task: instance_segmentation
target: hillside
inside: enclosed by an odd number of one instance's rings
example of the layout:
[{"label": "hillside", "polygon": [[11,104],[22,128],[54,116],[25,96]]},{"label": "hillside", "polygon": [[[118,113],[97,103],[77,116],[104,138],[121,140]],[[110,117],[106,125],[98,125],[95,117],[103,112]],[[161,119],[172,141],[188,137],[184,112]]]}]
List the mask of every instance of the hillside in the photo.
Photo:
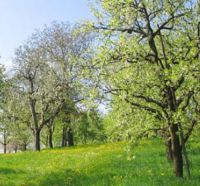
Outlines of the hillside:
[{"label": "hillside", "polygon": [[190,153],[190,158],[192,161],[192,173],[193,177],[190,181],[174,178],[171,167],[167,162],[165,156],[165,152],[161,141],[156,141],[144,141],[140,146],[135,148],[133,155],[129,156],[125,150],[126,145],[122,143],[105,144],[101,145],[82,146],[71,148],[48,150],[44,150],[40,152],[29,152],[14,154],[0,155],[0,185],[3,186],[69,186],[82,186],[80,185],[89,186],[109,186],[114,185],[119,186],[123,185],[130,186],[132,185],[137,186],[169,185],[170,186],[181,185],[179,186],[188,185],[199,185],[200,181],[199,170],[199,165],[200,159],[198,147],[193,149],[198,149]]}]

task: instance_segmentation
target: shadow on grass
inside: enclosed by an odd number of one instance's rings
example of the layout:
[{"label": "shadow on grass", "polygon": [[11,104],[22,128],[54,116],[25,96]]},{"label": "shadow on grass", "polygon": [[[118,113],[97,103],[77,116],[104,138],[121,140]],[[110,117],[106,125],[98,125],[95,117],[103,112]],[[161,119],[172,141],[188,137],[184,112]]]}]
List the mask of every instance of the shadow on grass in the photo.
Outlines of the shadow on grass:
[{"label": "shadow on grass", "polygon": [[110,172],[111,173],[94,174],[96,173],[87,175],[84,173],[77,172],[70,169],[66,169],[65,171],[61,172],[54,172],[50,174],[44,176],[40,182],[38,186],[45,186],[49,185],[54,186],[86,186],[105,185],[112,185],[112,178],[114,175],[114,174]]},{"label": "shadow on grass", "polygon": [[9,168],[0,168],[0,175],[3,174],[5,175],[10,174],[16,174],[23,173],[25,172],[21,170],[17,170]]}]

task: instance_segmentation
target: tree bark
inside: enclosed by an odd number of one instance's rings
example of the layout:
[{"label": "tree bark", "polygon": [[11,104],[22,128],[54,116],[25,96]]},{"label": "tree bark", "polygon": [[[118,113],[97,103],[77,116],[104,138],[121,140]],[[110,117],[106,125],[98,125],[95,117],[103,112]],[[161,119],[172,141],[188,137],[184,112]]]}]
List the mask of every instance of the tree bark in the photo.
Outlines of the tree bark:
[{"label": "tree bark", "polygon": [[40,132],[42,132],[38,129],[37,128],[34,132],[34,150],[36,151],[40,151]]},{"label": "tree bark", "polygon": [[172,151],[173,157],[174,173],[176,177],[183,177],[183,164],[182,149],[179,138],[178,131],[179,133],[178,126],[177,124],[172,124],[170,128],[171,135]]},{"label": "tree bark", "polygon": [[4,154],[8,153],[7,152],[7,144],[4,143],[3,145],[4,147]]},{"label": "tree bark", "polygon": [[190,168],[190,164],[189,159],[187,155],[186,146],[185,145],[183,131],[181,125],[180,128],[180,135],[182,150],[183,160],[185,167],[186,174],[189,179],[191,177]]},{"label": "tree bark", "polygon": [[173,158],[172,147],[171,139],[167,138],[169,139],[166,139],[166,144],[165,142],[166,146],[166,153],[168,162],[173,162]]},{"label": "tree bark", "polygon": [[67,145],[66,140],[66,134],[67,130],[66,132],[67,129],[65,125],[63,125],[62,138],[62,142],[61,146],[64,147],[68,146]]},{"label": "tree bark", "polygon": [[3,133],[3,142],[4,150],[4,154],[8,153],[7,152],[7,143],[8,145],[7,140],[6,130],[4,128]]},{"label": "tree bark", "polygon": [[53,148],[53,132],[51,126],[48,131],[49,131],[48,142],[49,140],[49,148]]},{"label": "tree bark", "polygon": [[67,131],[67,140],[68,144],[67,142],[68,146],[73,146],[74,145],[73,134],[72,129],[69,127]]},{"label": "tree bark", "polygon": [[22,151],[26,151],[27,149],[27,145],[28,144],[24,143],[22,145]]}]

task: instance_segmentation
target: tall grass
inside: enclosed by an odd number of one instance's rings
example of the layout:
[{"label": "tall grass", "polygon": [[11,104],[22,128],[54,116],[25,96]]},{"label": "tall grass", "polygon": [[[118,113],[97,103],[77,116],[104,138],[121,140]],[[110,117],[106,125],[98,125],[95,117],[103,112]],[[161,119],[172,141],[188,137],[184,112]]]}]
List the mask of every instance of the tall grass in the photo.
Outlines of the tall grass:
[{"label": "tall grass", "polygon": [[131,154],[131,156],[126,152],[126,143],[113,143],[101,145],[82,146],[70,148],[49,150],[44,150],[40,152],[29,152],[14,154],[0,155],[0,185],[3,186],[155,186],[182,186],[186,185],[191,186],[200,186],[200,157],[197,142],[193,144],[193,150],[190,150],[190,156],[192,168],[192,177],[190,180],[182,179],[178,179],[173,176],[172,167],[166,160],[164,146],[161,140],[147,140],[142,142],[140,146],[136,147]]}]

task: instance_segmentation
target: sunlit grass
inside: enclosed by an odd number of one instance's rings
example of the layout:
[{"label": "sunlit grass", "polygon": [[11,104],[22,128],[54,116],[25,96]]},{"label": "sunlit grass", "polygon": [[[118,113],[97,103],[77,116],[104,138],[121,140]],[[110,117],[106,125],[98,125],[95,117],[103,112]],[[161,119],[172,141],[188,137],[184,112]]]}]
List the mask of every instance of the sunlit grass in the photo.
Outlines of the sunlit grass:
[{"label": "sunlit grass", "polygon": [[127,154],[125,143],[113,143],[101,145],[82,146],[70,148],[49,150],[44,150],[40,152],[29,152],[5,155],[0,155],[0,185],[5,186],[83,186],[110,186],[114,185],[119,186],[148,186],[159,185],[163,186],[188,185],[188,186],[195,185],[200,185],[200,158],[199,151],[194,149],[190,155],[192,163],[192,172],[193,176],[191,180],[179,179],[174,178],[171,165],[166,161],[164,145],[161,140],[145,140],[140,146],[136,147],[130,155]]}]

